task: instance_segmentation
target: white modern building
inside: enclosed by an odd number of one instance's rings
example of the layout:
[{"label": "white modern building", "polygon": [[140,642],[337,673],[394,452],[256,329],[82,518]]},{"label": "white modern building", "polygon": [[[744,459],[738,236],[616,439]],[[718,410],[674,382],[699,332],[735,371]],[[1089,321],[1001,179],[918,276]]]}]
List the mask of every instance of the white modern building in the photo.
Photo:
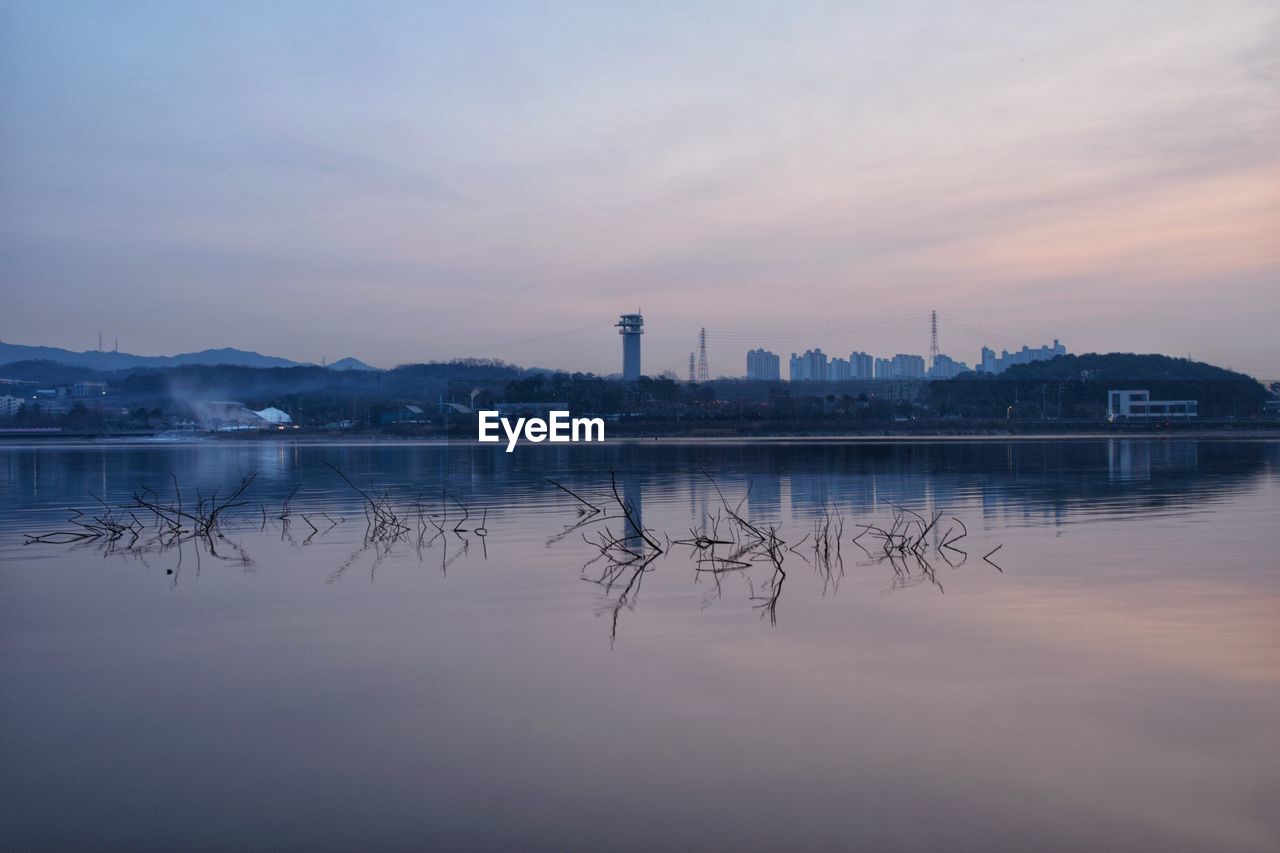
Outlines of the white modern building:
[{"label": "white modern building", "polygon": [[1148,390],[1109,390],[1108,395],[1107,420],[1112,421],[1131,418],[1146,419],[1181,419],[1197,417],[1197,400],[1151,400]]}]

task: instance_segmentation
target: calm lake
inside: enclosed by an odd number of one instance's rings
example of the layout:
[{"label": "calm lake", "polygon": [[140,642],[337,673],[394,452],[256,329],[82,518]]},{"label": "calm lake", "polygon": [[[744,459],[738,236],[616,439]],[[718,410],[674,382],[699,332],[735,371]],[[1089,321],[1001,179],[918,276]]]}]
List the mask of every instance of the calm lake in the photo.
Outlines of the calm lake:
[{"label": "calm lake", "polygon": [[[522,445],[513,453],[461,444],[332,445],[275,443],[0,445],[0,844],[4,849],[463,849],[1280,850],[1280,442],[1120,439],[1017,441]],[[203,537],[196,519],[255,476]]]}]

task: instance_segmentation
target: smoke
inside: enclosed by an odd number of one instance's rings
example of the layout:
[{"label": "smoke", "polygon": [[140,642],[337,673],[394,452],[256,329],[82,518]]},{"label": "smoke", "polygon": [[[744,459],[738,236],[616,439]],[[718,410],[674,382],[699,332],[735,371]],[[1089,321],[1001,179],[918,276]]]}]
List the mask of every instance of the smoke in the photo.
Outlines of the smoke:
[{"label": "smoke", "polygon": [[197,424],[201,429],[213,431],[235,429],[260,428],[265,425],[263,419],[240,402],[230,399],[232,393],[225,383],[208,384],[199,382],[194,377],[179,375],[170,375],[167,380],[167,392],[177,411]]}]

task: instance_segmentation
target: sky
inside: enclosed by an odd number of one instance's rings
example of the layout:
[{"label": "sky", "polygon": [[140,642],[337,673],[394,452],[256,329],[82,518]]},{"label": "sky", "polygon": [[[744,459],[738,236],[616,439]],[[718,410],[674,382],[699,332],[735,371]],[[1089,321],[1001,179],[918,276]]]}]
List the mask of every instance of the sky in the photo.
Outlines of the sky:
[{"label": "sky", "polygon": [[620,371],[617,314],[644,311],[644,372],[682,374],[705,326],[711,374],[742,375],[748,347],[790,351],[928,353],[928,311],[938,311],[940,351],[972,364],[983,341],[1000,348],[1062,340],[1072,352],[1167,352],[1280,379],[1280,3],[1267,2],[751,3],[334,3],[4,2],[0,2],[0,340],[84,349],[118,340],[121,351],[160,355],[228,345],[311,362],[353,355],[378,366],[468,356],[603,373]]}]

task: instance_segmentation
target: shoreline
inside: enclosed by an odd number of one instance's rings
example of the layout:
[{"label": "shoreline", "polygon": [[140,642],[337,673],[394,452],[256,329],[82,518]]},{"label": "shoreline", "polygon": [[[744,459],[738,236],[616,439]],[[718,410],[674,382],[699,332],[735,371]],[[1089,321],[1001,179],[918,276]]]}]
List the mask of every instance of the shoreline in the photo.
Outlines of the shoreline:
[{"label": "shoreline", "polygon": [[[1170,441],[1183,440],[1280,441],[1280,427],[1243,429],[1083,431],[1077,432],[965,433],[940,432],[807,434],[735,435],[624,435],[606,438],[603,442],[582,442],[573,447],[715,445],[765,445],[810,444],[814,445],[954,443],[958,444],[1054,441],[1059,442],[1091,442],[1127,439]],[[468,437],[361,434],[354,435],[265,433],[261,435],[202,433],[176,436],[171,434],[75,435],[47,434],[11,434],[0,436],[0,447],[23,448],[40,447],[254,445],[273,443],[291,446],[460,446],[489,449],[507,456],[504,448]],[[565,449],[565,445],[523,442],[515,453],[549,449]]]}]

